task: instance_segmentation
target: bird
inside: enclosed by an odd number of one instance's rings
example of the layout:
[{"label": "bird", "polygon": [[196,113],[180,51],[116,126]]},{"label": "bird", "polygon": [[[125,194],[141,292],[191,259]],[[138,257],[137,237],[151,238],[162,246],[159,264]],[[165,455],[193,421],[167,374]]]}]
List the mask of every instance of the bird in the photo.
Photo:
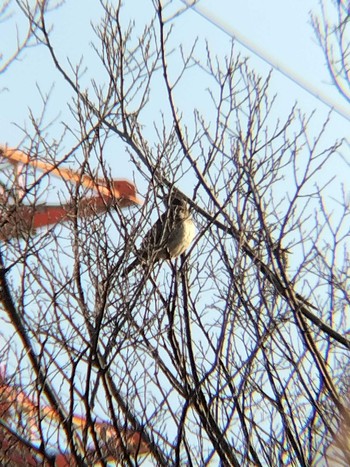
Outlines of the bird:
[{"label": "bird", "polygon": [[184,253],[193,241],[195,234],[195,226],[187,203],[184,199],[173,196],[169,203],[167,211],[162,214],[147,233],[144,238],[133,262],[123,270],[122,276],[125,277],[140,264],[147,265],[155,265],[158,261],[177,257]]}]

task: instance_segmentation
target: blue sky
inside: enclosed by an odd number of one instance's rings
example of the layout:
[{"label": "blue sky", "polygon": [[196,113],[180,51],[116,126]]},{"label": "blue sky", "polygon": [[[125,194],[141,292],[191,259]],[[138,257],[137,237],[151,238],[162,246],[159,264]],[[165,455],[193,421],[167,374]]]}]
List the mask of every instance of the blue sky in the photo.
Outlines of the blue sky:
[{"label": "blue sky", "polygon": [[[299,76],[318,94],[324,94],[337,106],[350,115],[349,106],[331,83],[325,64],[325,59],[315,37],[310,20],[310,11],[317,13],[319,6],[318,0],[292,0],[281,2],[277,0],[258,1],[230,0],[201,0],[199,6],[213,19],[218,21],[264,55],[268,55],[273,62]],[[30,132],[29,108],[37,118],[43,107],[42,97],[51,91],[49,103],[45,116],[45,123],[54,122],[47,132],[49,142],[59,138],[65,126],[75,125],[68,107],[72,93],[69,86],[55,69],[45,48],[41,46],[26,50],[0,78],[0,143],[15,146],[22,142],[24,127]],[[92,79],[103,84],[104,76],[90,42],[96,39],[90,25],[101,17],[101,8],[98,1],[75,0],[66,2],[61,8],[48,14],[48,23],[53,26],[52,39],[58,56],[68,71],[82,60],[82,69],[87,68],[81,80],[88,88]],[[169,21],[173,27],[172,44],[176,50],[181,42],[188,52],[193,42],[198,37],[197,56],[204,56],[206,39],[212,52],[222,58],[229,53],[231,40],[229,36],[191,10]],[[277,94],[275,109],[276,117],[284,119],[296,101],[304,113],[316,111],[313,126],[317,134],[329,112],[329,108],[275,70],[271,81],[270,96]],[[135,178],[139,191],[144,194],[147,188],[138,174],[134,172],[123,144],[115,137],[106,148],[105,158],[110,162],[113,177]],[[151,2],[140,2],[136,0],[127,0],[121,17],[135,19],[135,29],[141,32],[147,19],[152,17],[154,11]],[[25,30],[25,22],[17,13],[0,26],[0,44],[5,44],[4,55],[15,41],[18,27],[20,32]],[[327,131],[330,146],[336,140],[347,136],[350,126],[349,121],[334,113]],[[250,67],[263,76],[267,75],[271,67],[240,44],[236,44],[235,50],[248,57]],[[188,112],[192,111],[188,97],[199,92],[195,72],[178,95],[178,101]],[[157,110],[153,106],[145,122],[145,132],[152,132],[154,116],[163,110],[165,96],[157,96]],[[198,107],[207,117],[206,105],[210,97],[202,85],[202,94],[193,99],[193,108]],[[165,18],[171,18],[173,14],[184,7],[184,2],[177,0],[171,2],[165,13]],[[340,177],[341,184],[346,182],[346,169],[335,165],[331,174]],[[67,150],[76,142],[72,138],[63,149]],[[113,161],[116,153],[120,156],[116,165]],[[57,181],[51,181],[56,187]],[[172,63],[169,57],[170,68]]]},{"label": "blue sky", "polygon": [[[324,93],[350,113],[347,105],[332,85],[325,66],[325,59],[314,35],[310,22],[310,11],[317,12],[319,5],[317,0],[292,0],[287,1],[269,0],[262,2],[258,0],[222,0],[218,2],[211,0],[202,0],[199,6],[230,28],[239,35],[252,42],[259,52],[269,55],[277,65],[287,67],[305,79],[312,87]],[[45,93],[54,85],[52,100],[57,99],[60,104],[64,103],[69,89],[48,61],[48,53],[42,46],[26,51],[15,64],[4,74],[0,76],[0,105],[3,110],[0,116],[0,142],[16,145],[21,140],[21,133],[13,123],[21,125],[27,118],[29,107],[38,111],[41,105],[36,82]],[[83,55],[86,64],[91,67],[94,59],[94,54],[89,44],[93,37],[89,23],[100,14],[99,2],[95,1],[85,2],[81,0],[69,1],[56,11],[52,12],[49,17],[54,25],[53,35],[59,56],[64,60],[69,56],[71,63],[76,64]],[[189,11],[173,21],[175,35],[188,45],[198,36],[200,40],[207,38],[212,49],[222,56],[229,47],[229,37],[193,12]],[[316,108],[321,119],[327,114],[328,109],[276,71],[274,75],[274,84],[278,99],[279,108],[287,110],[297,99],[304,111],[308,112]],[[142,8],[137,0],[129,0],[126,4],[125,12],[136,18],[136,28],[142,29],[145,17],[152,15],[151,2],[142,2]],[[16,33],[15,26],[19,16],[15,15],[6,23],[2,23],[0,30],[0,43],[5,44],[4,53],[6,57],[7,47],[15,38]],[[271,68],[243,47],[237,44],[237,50],[250,57],[251,66],[259,73],[266,74]],[[344,136],[349,131],[349,121],[334,116],[334,137]],[[64,105],[55,106],[53,102],[51,111],[53,116],[64,119],[64,112],[68,112]],[[168,11],[170,15],[185,5],[180,1],[173,1]],[[23,22],[19,21],[20,32],[23,28]],[[91,70],[87,70],[87,76],[92,77]]]},{"label": "blue sky", "polygon": [[[256,0],[246,2],[239,0],[231,2],[220,2],[220,12],[216,9],[215,2],[207,0],[199,3],[197,12],[206,14],[239,40],[262,56],[267,57],[278,68],[290,74],[317,94],[331,101],[333,105],[338,106],[350,119],[350,110],[348,105],[343,105],[336,90],[332,85],[325,66],[325,59],[322,51],[317,42],[311,23],[310,14],[316,14],[319,10],[319,2],[314,0],[281,2],[274,0],[263,2]],[[256,67],[260,68],[262,64],[251,51],[247,53],[253,57]],[[297,95],[300,91],[294,90]],[[306,92],[304,97],[309,97]]]}]

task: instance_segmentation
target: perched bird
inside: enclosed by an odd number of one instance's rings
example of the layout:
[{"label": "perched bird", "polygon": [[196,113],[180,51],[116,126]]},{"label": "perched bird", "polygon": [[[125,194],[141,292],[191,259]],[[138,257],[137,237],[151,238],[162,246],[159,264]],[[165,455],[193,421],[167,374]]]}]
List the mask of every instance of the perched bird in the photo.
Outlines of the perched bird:
[{"label": "perched bird", "polygon": [[153,265],[160,260],[174,258],[180,256],[190,245],[195,235],[195,227],[187,204],[185,200],[174,197],[170,202],[167,211],[163,213],[147,233],[142,242],[140,248],[136,254],[136,258],[124,271],[122,275],[125,277],[136,267],[140,264],[147,265]]}]

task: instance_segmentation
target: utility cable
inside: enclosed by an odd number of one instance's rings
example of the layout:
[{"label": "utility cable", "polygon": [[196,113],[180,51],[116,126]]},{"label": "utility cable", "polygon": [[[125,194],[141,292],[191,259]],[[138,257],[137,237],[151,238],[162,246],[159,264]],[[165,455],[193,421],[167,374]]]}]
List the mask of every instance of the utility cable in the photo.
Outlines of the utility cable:
[{"label": "utility cable", "polygon": [[199,2],[195,2],[187,0],[181,0],[185,5],[207,21],[235,40],[245,48],[258,57],[263,61],[272,67],[295,84],[311,95],[323,104],[350,122],[350,113],[344,105],[336,103],[323,92],[321,90],[314,87],[300,75],[285,65],[277,63],[275,58],[266,52],[260,51],[256,43],[255,43],[237,31],[225,21],[206,8],[200,5]]}]

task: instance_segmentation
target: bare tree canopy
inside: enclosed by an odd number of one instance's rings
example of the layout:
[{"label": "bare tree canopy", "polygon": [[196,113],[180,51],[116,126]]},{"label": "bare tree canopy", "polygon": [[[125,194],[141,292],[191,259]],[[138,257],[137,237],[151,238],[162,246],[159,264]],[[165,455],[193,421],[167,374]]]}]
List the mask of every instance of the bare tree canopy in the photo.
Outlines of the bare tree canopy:
[{"label": "bare tree canopy", "polygon": [[349,19],[350,21],[350,4],[348,0],[333,0],[329,2],[324,1],[320,1],[321,13],[312,15],[312,20],[316,35],[320,45],[324,52],[327,67],[333,82],[342,96],[348,101],[350,100],[350,82],[349,78],[350,52],[349,48],[350,30]]},{"label": "bare tree canopy", "polygon": [[[61,178],[54,188],[49,169],[40,174],[34,165],[24,164],[19,173],[3,156],[1,160],[0,329],[1,360],[0,387],[0,465],[117,465],[204,466],[296,466],[323,465],[337,458],[338,465],[350,465],[350,447],[346,437],[350,424],[348,369],[350,342],[347,317],[349,306],[349,199],[333,168],[345,168],[343,139],[331,142],[328,133],[331,117],[320,124],[315,115],[305,115],[296,105],[283,117],[271,89],[271,75],[260,77],[234,47],[217,57],[208,43],[183,44],[175,39],[177,16],[168,2],[149,1],[149,17],[140,25],[127,16],[122,2],[101,0],[101,17],[94,20],[92,50],[98,59],[97,67],[63,56],[54,34],[54,13],[67,5],[17,0],[14,4],[31,28],[26,41],[46,50],[47,67],[56,70],[57,80],[66,86],[67,98],[61,105],[70,110],[70,120],[60,125],[45,116],[55,93],[42,94],[42,112],[38,116],[31,111],[18,146],[34,160],[63,171],[73,166],[78,176],[74,185]],[[142,205],[127,207],[112,197],[92,215],[83,211],[91,192],[81,181],[86,177],[109,190],[122,165],[129,167],[128,179],[137,179]],[[23,205],[34,215],[55,193],[61,205],[70,207],[63,223],[43,229],[21,228]],[[112,159],[105,156],[115,146]]]}]

